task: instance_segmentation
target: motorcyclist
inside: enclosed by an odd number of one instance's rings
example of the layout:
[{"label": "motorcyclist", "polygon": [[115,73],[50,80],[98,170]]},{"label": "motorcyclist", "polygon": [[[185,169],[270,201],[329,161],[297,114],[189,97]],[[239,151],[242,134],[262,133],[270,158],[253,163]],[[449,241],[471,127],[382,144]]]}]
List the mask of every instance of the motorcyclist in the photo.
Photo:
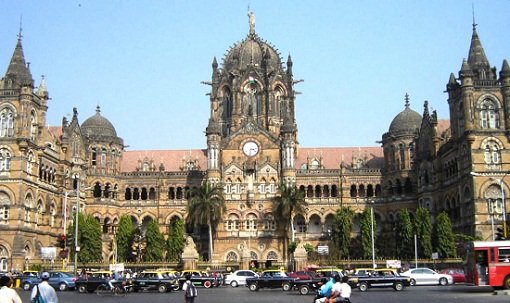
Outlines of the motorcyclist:
[{"label": "motorcyclist", "polygon": [[331,295],[328,299],[325,300],[325,303],[337,303],[350,302],[350,297],[352,290],[352,289],[348,282],[349,280],[348,276],[344,276],[340,278],[340,276],[335,276],[335,283],[332,288]]}]

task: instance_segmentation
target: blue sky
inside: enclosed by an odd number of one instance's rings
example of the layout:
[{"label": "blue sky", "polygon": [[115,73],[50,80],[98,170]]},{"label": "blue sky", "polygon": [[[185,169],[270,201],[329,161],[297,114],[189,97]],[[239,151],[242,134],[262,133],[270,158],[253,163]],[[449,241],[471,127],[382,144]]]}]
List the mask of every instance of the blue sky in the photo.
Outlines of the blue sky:
[{"label": "blue sky", "polygon": [[284,59],[291,53],[295,79],[304,79],[294,89],[300,93],[296,100],[296,116],[299,130],[298,139],[302,147],[351,147],[376,146],[395,116],[404,109],[404,95],[409,92],[412,108],[422,115],[424,99],[443,118],[449,118],[447,96],[444,91],[451,72],[458,74],[463,58],[467,57],[472,31],[472,4],[474,4],[477,29],[489,61],[499,72],[503,59],[510,59],[510,0],[481,1],[445,0],[415,1],[264,1],[225,0],[205,1],[85,1],[22,1],[0,0],[0,76],[4,75],[15,46],[22,15],[24,52],[37,84],[44,74],[50,95],[48,118],[49,125],[61,125],[62,117],[72,115],[72,107],[77,107],[81,123],[94,114],[96,106],[100,104],[102,115],[109,119],[130,150],[191,149],[206,147],[205,129],[209,118],[209,87],[200,83],[211,79],[211,63],[214,56],[221,62],[229,47],[245,38],[248,32],[247,5],[256,15],[256,33],[278,49]]}]

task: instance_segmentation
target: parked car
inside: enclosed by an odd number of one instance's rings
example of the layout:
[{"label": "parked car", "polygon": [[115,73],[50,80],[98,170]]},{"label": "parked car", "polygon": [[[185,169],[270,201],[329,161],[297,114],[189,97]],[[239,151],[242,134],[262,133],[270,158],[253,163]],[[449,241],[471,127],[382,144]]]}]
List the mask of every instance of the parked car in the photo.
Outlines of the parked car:
[{"label": "parked car", "polygon": [[257,291],[261,288],[281,288],[286,291],[291,290],[292,288],[292,284],[296,279],[288,277],[286,273],[282,271],[276,270],[268,270],[263,272],[260,276],[256,277],[248,278],[246,280],[246,286],[252,291]]},{"label": "parked car", "polygon": [[[53,287],[61,291],[64,291],[68,289],[74,289],[75,287],[76,275],[63,271],[49,271],[50,277],[48,283]],[[35,285],[40,283],[42,281],[38,274],[37,276],[28,276],[21,281],[22,288],[27,291],[32,289]]]},{"label": "parked car", "polygon": [[169,292],[173,290],[178,288],[178,284],[176,279],[169,276],[166,272],[162,271],[143,271],[136,276],[133,281],[133,291],[137,292],[141,290],[156,290],[161,293]]},{"label": "parked car", "polygon": [[439,273],[444,274],[451,275],[453,278],[454,283],[462,283],[466,282],[466,279],[464,270],[459,268],[450,268],[448,269],[444,269],[439,272]]},{"label": "parked car", "polygon": [[431,269],[423,267],[424,268],[416,268],[410,269],[400,274],[403,276],[411,277],[411,285],[443,285],[453,284],[453,278],[451,275],[443,274],[438,273]]},{"label": "parked car", "polygon": [[237,270],[230,274],[227,274],[224,278],[224,283],[225,285],[229,285],[233,287],[237,287],[240,285],[246,285],[246,279],[252,277],[258,277],[258,274],[253,271],[249,270]]}]

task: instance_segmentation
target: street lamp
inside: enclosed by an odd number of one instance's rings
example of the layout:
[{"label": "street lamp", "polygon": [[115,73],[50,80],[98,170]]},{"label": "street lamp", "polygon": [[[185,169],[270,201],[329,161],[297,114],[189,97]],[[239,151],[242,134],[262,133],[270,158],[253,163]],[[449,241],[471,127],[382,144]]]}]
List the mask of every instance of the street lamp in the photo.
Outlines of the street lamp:
[{"label": "street lamp", "polygon": [[80,207],[79,195],[80,193],[80,185],[79,176],[77,173],[74,177],[76,180],[76,203],[75,224],[75,236],[74,234],[75,242],[74,265],[74,274],[76,277],[77,273],[78,257],[78,253],[80,250],[78,239],[78,222]]},{"label": "street lamp", "polygon": [[[375,249],[374,225],[374,219],[373,208],[373,204],[370,208],[371,214],[371,243],[373,268],[375,269],[376,268],[375,257]],[[372,204],[375,202],[373,200],[369,202]]]}]

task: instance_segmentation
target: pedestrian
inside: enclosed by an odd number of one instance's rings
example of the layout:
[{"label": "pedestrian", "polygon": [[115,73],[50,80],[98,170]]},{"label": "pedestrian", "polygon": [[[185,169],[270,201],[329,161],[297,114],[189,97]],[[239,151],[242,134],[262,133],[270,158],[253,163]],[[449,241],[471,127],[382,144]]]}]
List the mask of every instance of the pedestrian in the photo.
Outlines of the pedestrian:
[{"label": "pedestrian", "polygon": [[12,284],[12,278],[9,276],[1,276],[0,279],[0,303],[22,303],[22,301],[19,296],[17,292],[13,289],[11,288]]},{"label": "pedestrian", "polygon": [[33,300],[37,294],[39,292],[45,303],[58,303],[58,298],[55,290],[48,282],[50,276],[48,272],[43,272],[41,275],[42,282],[36,285],[32,290],[31,296],[31,300]]},{"label": "pedestrian", "polygon": [[183,284],[182,288],[184,292],[184,299],[185,303],[194,303],[194,298],[198,295],[197,290],[195,286],[191,281],[191,276],[192,275],[188,274],[186,276],[186,280]]}]

